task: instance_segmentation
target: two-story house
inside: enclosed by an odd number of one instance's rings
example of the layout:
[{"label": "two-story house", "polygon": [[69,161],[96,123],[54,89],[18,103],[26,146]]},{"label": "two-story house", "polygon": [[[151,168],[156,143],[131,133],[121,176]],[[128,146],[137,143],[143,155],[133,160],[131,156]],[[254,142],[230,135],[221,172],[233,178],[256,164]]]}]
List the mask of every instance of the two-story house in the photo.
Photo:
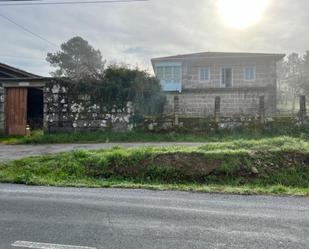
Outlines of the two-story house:
[{"label": "two-story house", "polygon": [[179,107],[179,114],[183,116],[198,117],[204,117],[214,114],[215,97],[220,97],[220,111],[221,115],[256,114],[259,110],[259,101],[261,96],[264,96],[265,114],[273,114],[276,112],[277,78],[277,63],[286,56],[282,54],[244,53],[232,53],[206,52],[204,53],[198,53],[165,57],[152,59],[152,63],[156,76],[160,81],[163,89],[167,95],[166,113],[171,113],[174,111],[175,99],[177,99]]}]

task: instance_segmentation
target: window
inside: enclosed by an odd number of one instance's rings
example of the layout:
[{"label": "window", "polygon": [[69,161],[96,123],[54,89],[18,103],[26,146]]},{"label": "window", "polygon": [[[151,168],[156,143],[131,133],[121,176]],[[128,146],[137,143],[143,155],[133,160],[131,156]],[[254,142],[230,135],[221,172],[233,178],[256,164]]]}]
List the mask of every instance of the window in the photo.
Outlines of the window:
[{"label": "window", "polygon": [[256,75],[256,71],[254,67],[246,67],[244,70],[244,79],[247,81],[251,81],[255,80]]},{"label": "window", "polygon": [[231,87],[232,85],[232,68],[222,68],[221,77],[221,86],[224,87]]},{"label": "window", "polygon": [[179,82],[181,79],[181,67],[179,66],[160,66],[156,67],[156,77],[160,80],[162,80],[170,82]]},{"label": "window", "polygon": [[201,81],[209,81],[210,77],[210,75],[209,68],[200,68],[199,72],[200,78],[199,76],[200,80]]},{"label": "window", "polygon": [[163,62],[161,63],[157,63],[155,66],[155,72],[156,76],[160,81],[163,90],[166,91],[177,91],[181,92],[182,88],[182,64],[177,62]]}]

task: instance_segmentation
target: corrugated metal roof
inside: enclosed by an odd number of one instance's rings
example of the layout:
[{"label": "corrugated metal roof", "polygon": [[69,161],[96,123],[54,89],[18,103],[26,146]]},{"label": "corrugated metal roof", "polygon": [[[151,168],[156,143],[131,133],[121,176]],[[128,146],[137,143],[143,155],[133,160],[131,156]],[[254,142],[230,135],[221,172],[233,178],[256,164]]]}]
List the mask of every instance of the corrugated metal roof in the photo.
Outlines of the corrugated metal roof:
[{"label": "corrugated metal roof", "polygon": [[1,75],[0,79],[4,79],[21,78],[41,78],[41,76],[33,74],[17,68],[15,67],[13,67],[3,63],[0,63],[0,75]]}]

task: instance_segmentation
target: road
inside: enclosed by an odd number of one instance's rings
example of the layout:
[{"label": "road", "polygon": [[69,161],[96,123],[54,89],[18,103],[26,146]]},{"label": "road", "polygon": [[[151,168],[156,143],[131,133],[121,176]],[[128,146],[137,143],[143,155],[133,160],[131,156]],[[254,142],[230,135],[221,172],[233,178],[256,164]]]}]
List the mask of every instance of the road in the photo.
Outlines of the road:
[{"label": "road", "polygon": [[200,146],[206,143],[184,143],[180,142],[176,143],[175,142],[171,143],[165,142],[152,142],[150,143],[110,143],[88,144],[57,144],[35,145],[8,145],[0,144],[0,161],[6,161],[18,159],[29,156],[33,156],[47,154],[77,150],[87,149],[89,150],[108,149],[117,146],[129,148],[136,147],[154,146],[158,147],[175,146]]},{"label": "road", "polygon": [[219,249],[224,248],[249,249],[309,248],[309,198],[222,195],[189,193],[183,192],[161,192],[141,190],[96,189],[60,188],[0,184],[0,249],[14,248],[93,249],[141,249],[145,248],[154,249],[195,249],[200,248]]}]

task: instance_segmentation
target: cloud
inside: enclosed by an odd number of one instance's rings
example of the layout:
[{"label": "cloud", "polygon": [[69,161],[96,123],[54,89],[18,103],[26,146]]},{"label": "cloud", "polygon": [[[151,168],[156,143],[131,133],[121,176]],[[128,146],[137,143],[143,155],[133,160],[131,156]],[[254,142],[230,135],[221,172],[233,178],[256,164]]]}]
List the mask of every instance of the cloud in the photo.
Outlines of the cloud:
[{"label": "cloud", "polygon": [[[74,36],[78,35],[89,41],[95,48],[99,48],[107,61],[138,65],[143,68],[151,71],[150,59],[153,57],[204,51],[236,51],[259,52],[303,52],[308,49],[309,39],[309,32],[307,25],[309,18],[308,8],[309,4],[307,0],[292,1],[288,0],[272,0],[270,5],[260,22],[244,30],[237,30],[227,27],[222,21],[216,8],[216,0],[153,0],[148,2],[138,3],[121,3],[105,5],[38,6],[24,7],[2,7],[0,12],[56,44],[60,44]],[[38,74],[47,75],[51,69],[45,59],[47,52],[52,52],[58,50],[47,43],[27,33],[0,17],[0,32],[1,36],[0,55],[0,61],[7,63]]]}]

